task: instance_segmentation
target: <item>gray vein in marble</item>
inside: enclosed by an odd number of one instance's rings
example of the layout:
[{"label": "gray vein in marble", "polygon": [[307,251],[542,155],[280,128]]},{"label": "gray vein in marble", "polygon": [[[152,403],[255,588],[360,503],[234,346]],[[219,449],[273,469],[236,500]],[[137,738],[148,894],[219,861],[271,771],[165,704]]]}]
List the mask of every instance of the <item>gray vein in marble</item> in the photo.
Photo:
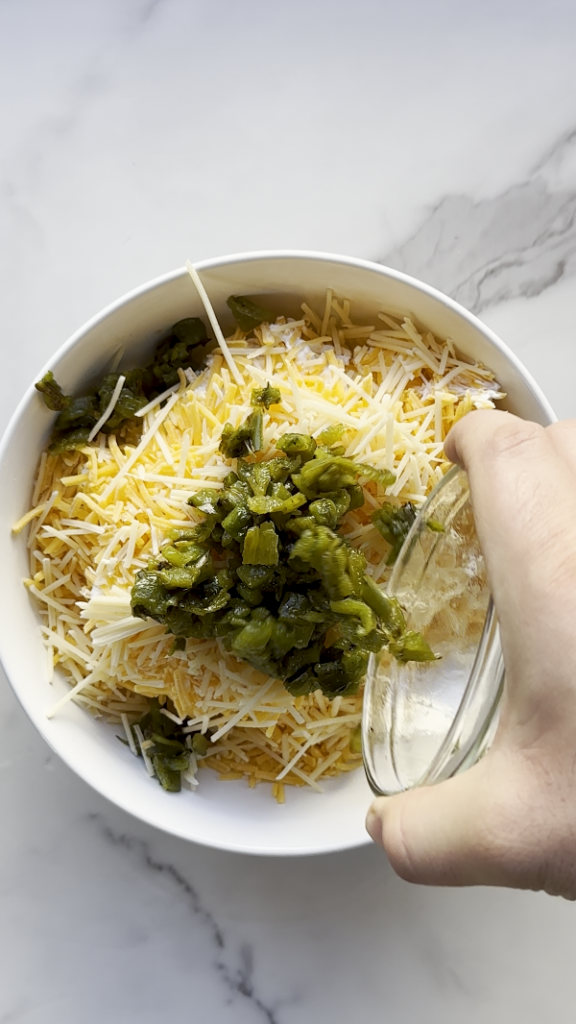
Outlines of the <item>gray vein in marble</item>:
[{"label": "gray vein in marble", "polygon": [[418,277],[442,290],[475,312],[510,299],[539,295],[561,279],[576,275],[576,127],[563,135],[533,167],[526,180],[493,197],[477,201],[466,195],[447,195],[439,202],[407,241],[384,255],[379,262]]},{"label": "gray vein in marble", "polygon": [[563,163],[576,142],[576,126],[573,126],[561,135],[535,164],[533,168],[533,173],[537,173],[542,172],[547,173],[548,169]]},{"label": "gray vein in marble", "polygon": [[116,832],[107,825],[98,813],[89,814],[90,820],[99,826],[101,832],[110,842],[134,856],[149,869],[164,878],[185,897],[194,917],[205,930],[209,937],[215,952],[214,968],[232,1000],[235,996],[242,996],[251,1004],[261,1020],[271,1024],[278,1024],[278,1006],[270,1006],[259,997],[254,984],[254,960],[252,947],[246,943],[242,945],[239,952],[239,963],[234,970],[223,960],[226,949],[226,939],[222,929],[210,911],[203,903],[196,889],[182,874],[177,868],[170,864],[156,859],[152,854],[147,843],[141,840]]}]

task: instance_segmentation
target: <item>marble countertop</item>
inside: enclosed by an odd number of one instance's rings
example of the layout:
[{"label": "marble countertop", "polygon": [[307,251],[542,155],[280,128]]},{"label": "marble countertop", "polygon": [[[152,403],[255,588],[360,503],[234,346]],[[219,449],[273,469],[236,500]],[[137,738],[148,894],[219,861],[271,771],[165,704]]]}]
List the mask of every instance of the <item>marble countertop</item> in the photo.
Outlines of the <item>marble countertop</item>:
[{"label": "marble countertop", "polygon": [[[0,425],[3,429],[20,394],[54,349],[86,319],[127,290],[185,261],[258,248],[316,248],[376,259],[421,277],[480,313],[529,367],[561,417],[574,414],[573,376],[576,360],[576,106],[573,80],[576,7],[570,0],[406,0],[402,5],[376,0],[211,0],[6,0],[0,5],[2,314],[3,327]],[[380,1019],[392,1024],[573,1020],[575,913],[572,905],[540,895],[493,890],[446,891],[411,887],[396,878],[376,848],[310,859],[253,859],[194,847],[136,822],[90,791],[43,745],[2,679],[0,690],[0,1022],[15,1024],[95,1024],[104,1020],[147,1024],[168,1018],[277,1024]]]}]

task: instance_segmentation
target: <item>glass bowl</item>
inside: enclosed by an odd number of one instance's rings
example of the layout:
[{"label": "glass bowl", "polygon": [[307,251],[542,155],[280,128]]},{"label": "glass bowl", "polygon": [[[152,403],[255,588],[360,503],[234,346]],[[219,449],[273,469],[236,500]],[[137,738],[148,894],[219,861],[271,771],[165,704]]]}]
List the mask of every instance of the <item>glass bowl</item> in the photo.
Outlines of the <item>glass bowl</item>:
[{"label": "glass bowl", "polygon": [[484,561],[475,530],[467,476],[464,471],[454,466],[436,487],[420,511],[406,539],[395,564],[387,590],[403,607],[408,627],[421,632],[438,657],[433,662],[397,662],[386,651],[371,656],[366,682],[362,730],[365,768],[369,784],[377,795],[391,795],[414,787],[439,782],[467,768],[483,755],[494,735],[503,686],[504,668],[497,621],[487,582]]}]

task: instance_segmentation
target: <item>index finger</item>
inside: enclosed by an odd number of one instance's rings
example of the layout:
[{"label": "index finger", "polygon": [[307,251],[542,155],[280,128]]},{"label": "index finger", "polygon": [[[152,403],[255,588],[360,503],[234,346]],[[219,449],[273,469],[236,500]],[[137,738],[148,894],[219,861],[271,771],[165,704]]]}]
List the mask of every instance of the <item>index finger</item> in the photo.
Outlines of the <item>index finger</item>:
[{"label": "index finger", "polygon": [[576,478],[545,428],[501,411],[478,411],[470,414],[454,427],[444,445],[447,456],[464,467],[468,473],[476,526],[500,623],[505,657],[529,675],[532,664],[540,663],[543,642],[564,648],[568,615],[572,624],[576,608],[574,581],[576,577],[576,528],[573,511],[576,506]]}]

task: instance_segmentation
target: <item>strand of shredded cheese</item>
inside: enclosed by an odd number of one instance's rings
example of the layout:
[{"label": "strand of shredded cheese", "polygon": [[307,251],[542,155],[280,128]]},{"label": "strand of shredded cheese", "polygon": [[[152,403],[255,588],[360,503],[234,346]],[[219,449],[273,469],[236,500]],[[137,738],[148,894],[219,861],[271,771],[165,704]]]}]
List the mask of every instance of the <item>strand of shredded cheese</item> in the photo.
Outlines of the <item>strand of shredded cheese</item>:
[{"label": "strand of shredded cheese", "polygon": [[243,383],[242,377],[236,365],[226,341],[204,286],[195,268],[191,262],[187,260],[186,268],[196,287],[205,309],[221,349],[232,374],[237,384],[241,387]]},{"label": "strand of shredded cheese", "polygon": [[88,444],[94,439],[111,416],[117,403],[124,384],[126,379],[124,375],[120,375],[116,384],[109,402],[102,415],[90,432],[88,436]]}]

